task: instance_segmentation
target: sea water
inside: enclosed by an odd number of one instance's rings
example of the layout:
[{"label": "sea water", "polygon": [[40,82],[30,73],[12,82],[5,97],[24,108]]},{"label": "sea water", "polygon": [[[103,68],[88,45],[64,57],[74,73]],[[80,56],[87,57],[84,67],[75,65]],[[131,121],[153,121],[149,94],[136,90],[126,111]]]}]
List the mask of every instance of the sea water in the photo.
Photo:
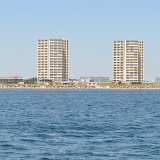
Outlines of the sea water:
[{"label": "sea water", "polygon": [[79,90],[73,89],[60,90],[38,89],[0,89],[0,159],[5,160],[160,160],[160,90],[111,90],[83,89]]}]

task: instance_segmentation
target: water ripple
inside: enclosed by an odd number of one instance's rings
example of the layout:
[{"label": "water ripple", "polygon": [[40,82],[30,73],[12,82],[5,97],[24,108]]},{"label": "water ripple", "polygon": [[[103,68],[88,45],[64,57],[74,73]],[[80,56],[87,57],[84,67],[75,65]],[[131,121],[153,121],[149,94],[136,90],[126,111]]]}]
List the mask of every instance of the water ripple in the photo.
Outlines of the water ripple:
[{"label": "water ripple", "polygon": [[5,90],[0,90],[0,155],[1,159],[10,160],[95,160],[144,160],[160,160],[160,107],[160,90],[154,90],[87,90],[57,90],[7,89]]}]

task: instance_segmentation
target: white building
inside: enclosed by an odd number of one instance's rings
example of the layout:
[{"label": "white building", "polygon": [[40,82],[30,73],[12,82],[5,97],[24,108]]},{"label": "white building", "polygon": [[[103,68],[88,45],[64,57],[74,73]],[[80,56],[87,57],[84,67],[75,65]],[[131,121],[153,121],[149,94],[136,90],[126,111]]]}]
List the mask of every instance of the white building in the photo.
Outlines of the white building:
[{"label": "white building", "polygon": [[127,40],[123,41],[114,41],[113,44],[113,51],[114,55],[113,62],[113,78],[114,82],[120,82],[118,81],[125,82],[143,82],[144,80],[144,45],[143,41],[135,40]]},{"label": "white building", "polygon": [[43,40],[38,40],[37,47],[37,80],[40,81],[48,81],[59,82],[68,81],[69,79],[69,55],[68,44],[68,40],[60,39],[50,39],[46,40],[42,39]]}]

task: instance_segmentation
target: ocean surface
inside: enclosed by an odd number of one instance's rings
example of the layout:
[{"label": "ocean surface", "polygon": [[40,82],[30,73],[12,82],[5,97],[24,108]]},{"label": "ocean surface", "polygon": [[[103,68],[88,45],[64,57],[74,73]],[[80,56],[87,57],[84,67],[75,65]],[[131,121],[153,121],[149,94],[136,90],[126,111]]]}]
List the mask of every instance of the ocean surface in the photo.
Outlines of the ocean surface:
[{"label": "ocean surface", "polygon": [[109,90],[86,89],[53,90],[45,89],[0,89],[0,159],[5,160],[160,160],[160,90]]}]

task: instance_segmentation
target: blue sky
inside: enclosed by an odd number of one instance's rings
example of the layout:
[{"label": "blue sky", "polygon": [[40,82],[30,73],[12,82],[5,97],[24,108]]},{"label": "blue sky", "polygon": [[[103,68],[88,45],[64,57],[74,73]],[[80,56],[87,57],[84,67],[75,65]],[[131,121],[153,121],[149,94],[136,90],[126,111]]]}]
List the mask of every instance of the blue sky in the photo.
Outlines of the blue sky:
[{"label": "blue sky", "polygon": [[132,1],[126,0],[60,0],[2,0],[0,3],[0,49],[0,75],[3,76],[19,75],[24,77],[24,78],[36,76],[36,43],[38,39],[53,38],[61,38],[68,39],[70,44],[70,78],[78,78],[81,76],[108,76],[112,79],[112,63],[113,59],[112,44],[113,40],[143,40],[145,47],[145,80],[154,80],[156,76],[160,76],[160,48],[159,50],[160,42],[160,17],[159,19],[160,11],[160,0],[136,0]]}]

